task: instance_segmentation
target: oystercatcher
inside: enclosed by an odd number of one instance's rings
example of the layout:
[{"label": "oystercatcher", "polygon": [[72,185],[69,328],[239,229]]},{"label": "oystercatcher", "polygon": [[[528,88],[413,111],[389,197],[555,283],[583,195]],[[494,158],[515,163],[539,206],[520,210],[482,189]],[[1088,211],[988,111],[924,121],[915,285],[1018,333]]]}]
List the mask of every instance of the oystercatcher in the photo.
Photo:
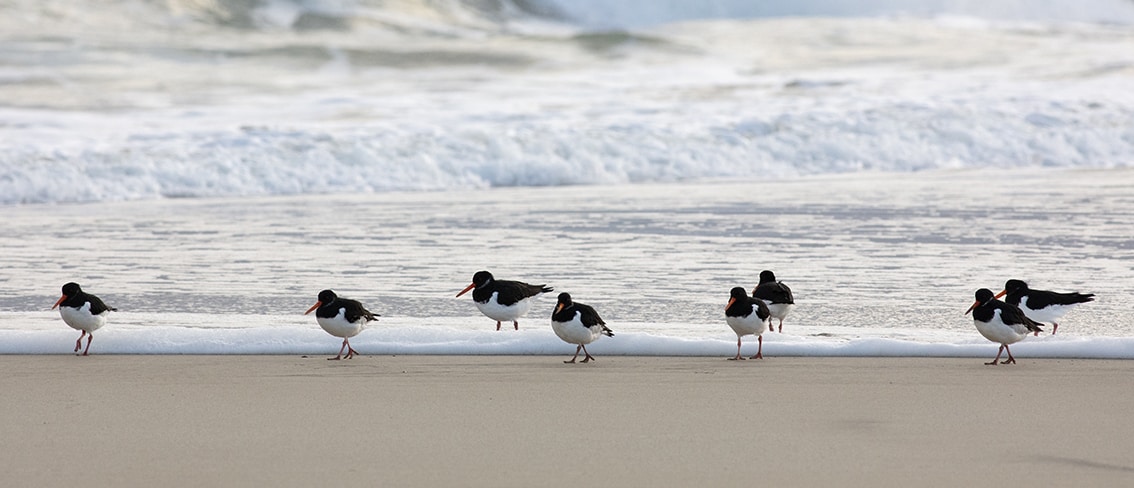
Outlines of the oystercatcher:
[{"label": "oystercatcher", "polygon": [[94,332],[105,324],[110,311],[117,311],[116,308],[109,307],[100,299],[96,296],[83,292],[79,284],[70,282],[62,286],[62,295],[52,307],[52,309],[59,307],[60,314],[65,323],[74,329],[82,331],[76,343],[74,351],[76,354],[81,347],[82,337],[87,336],[87,344],[81,355],[87,356]]},{"label": "oystercatcher", "polygon": [[575,356],[569,361],[563,363],[575,363],[580,350],[586,355],[582,363],[586,363],[594,359],[586,350],[585,345],[593,342],[603,335],[613,337],[613,333],[593,308],[587,305],[573,301],[570,295],[564,292],[558,295],[558,303],[551,316],[551,322],[553,330],[558,337],[568,343],[577,345]]},{"label": "oystercatcher", "polygon": [[[349,338],[355,336],[365,328],[368,322],[375,321],[381,315],[370,312],[358,301],[339,297],[330,289],[321,291],[318,295],[316,303],[306,311],[305,315],[315,311],[318,324],[329,334],[344,339],[338,355],[327,360],[351,359],[357,352],[349,345]],[[344,350],[348,351],[344,358],[343,354]]]},{"label": "oystercatcher", "polygon": [[991,362],[984,364],[991,365],[998,364],[1001,353],[1007,352],[1008,358],[1003,364],[1016,363],[1008,346],[1025,338],[1029,332],[1040,332],[1042,324],[1029,319],[1017,306],[1006,303],[996,299],[992,291],[983,287],[975,292],[976,301],[964,314],[972,312],[976,328],[985,338],[1000,345],[996,358]]},{"label": "oystercatcher", "polygon": [[731,297],[725,309],[726,321],[737,335],[737,355],[729,360],[744,360],[740,353],[742,336],[751,334],[757,336],[759,344],[757,354],[750,359],[762,359],[762,335],[767,329],[770,323],[770,313],[769,308],[761,299],[748,296],[742,287],[733,287],[730,292]]},{"label": "oystercatcher", "polygon": [[515,329],[518,330],[518,318],[526,314],[530,307],[529,298],[544,293],[554,291],[545,285],[532,285],[516,281],[496,280],[489,271],[479,271],[474,274],[472,283],[455,296],[459,297],[471,290],[474,302],[479,310],[485,315],[497,321],[496,328],[500,330],[502,321],[513,321]]},{"label": "oystercatcher", "polygon": [[997,294],[995,298],[999,298],[1007,294],[1005,302],[1017,306],[1031,319],[1038,322],[1051,322],[1053,336],[1056,332],[1059,324],[1055,322],[1078,304],[1093,301],[1095,294],[1067,293],[1030,289],[1026,282],[1010,278],[1006,283],[1003,291]]},{"label": "oystercatcher", "polygon": [[769,270],[765,270],[760,273],[760,279],[759,283],[752,293],[753,297],[763,300],[766,304],[769,310],[771,317],[779,319],[779,327],[778,331],[782,333],[783,320],[789,313],[794,304],[793,296],[790,288],[781,282],[777,281],[774,273]]}]

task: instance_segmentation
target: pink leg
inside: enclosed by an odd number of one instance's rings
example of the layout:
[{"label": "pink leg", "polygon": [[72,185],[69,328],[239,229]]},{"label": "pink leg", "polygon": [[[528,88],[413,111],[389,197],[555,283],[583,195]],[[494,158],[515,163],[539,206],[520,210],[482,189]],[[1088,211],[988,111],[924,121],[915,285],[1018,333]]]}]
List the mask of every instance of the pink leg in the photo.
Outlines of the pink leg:
[{"label": "pink leg", "polygon": [[497,331],[501,330],[501,322],[499,321],[497,321],[496,328]]},{"label": "pink leg", "polygon": [[998,353],[995,359],[991,362],[985,363],[987,365],[997,365],[999,361],[999,358],[1002,353],[1006,347],[1006,346],[1002,344],[998,350]]},{"label": "pink leg", "polygon": [[578,355],[583,346],[579,345],[576,350],[575,356],[569,361],[564,361],[565,364],[568,364],[575,363]]},{"label": "pink leg", "polygon": [[1016,362],[1008,346],[1006,345],[1003,346],[1008,355],[1008,359],[1001,364],[1015,364]]},{"label": "pink leg", "polygon": [[778,332],[782,333],[783,321],[783,319],[780,319],[779,323],[779,327]]},{"label": "pink leg", "polygon": [[86,330],[82,331],[80,336],[77,340],[75,345],[74,352],[78,353],[82,346],[82,340],[85,335],[86,335]]},{"label": "pink leg", "polygon": [[736,356],[732,358],[727,358],[730,360],[744,360],[745,358],[741,356],[740,352],[741,348],[741,339],[742,338],[738,337],[737,346],[737,352]]},{"label": "pink leg", "polygon": [[585,355],[585,359],[580,362],[585,363],[586,363],[594,359],[593,356],[589,355],[589,352],[586,351],[585,346],[586,345],[580,345],[579,347],[581,348]]},{"label": "pink leg", "polygon": [[[1054,322],[1052,322],[1053,324],[1052,335],[1055,335],[1056,332],[1058,327],[1058,324]],[[1038,336],[1038,333],[1037,334]]]},{"label": "pink leg", "polygon": [[756,337],[758,337],[758,353],[750,358],[751,359],[762,359],[762,334]]},{"label": "pink leg", "polygon": [[347,339],[344,338],[344,341],[337,356],[333,358],[328,358],[328,360],[338,360],[342,359],[342,354],[344,350],[348,347],[348,344]]},{"label": "pink leg", "polygon": [[344,342],[346,346],[348,352],[344,359],[349,359],[354,357],[357,353],[357,351],[352,348],[349,343],[349,338],[344,338]]},{"label": "pink leg", "polygon": [[83,352],[82,356],[87,356],[91,342],[93,339],[93,332],[88,334],[87,339],[87,343],[86,347]]},{"label": "pink leg", "polygon": [[514,329],[517,330],[518,330],[518,321],[514,321]]}]

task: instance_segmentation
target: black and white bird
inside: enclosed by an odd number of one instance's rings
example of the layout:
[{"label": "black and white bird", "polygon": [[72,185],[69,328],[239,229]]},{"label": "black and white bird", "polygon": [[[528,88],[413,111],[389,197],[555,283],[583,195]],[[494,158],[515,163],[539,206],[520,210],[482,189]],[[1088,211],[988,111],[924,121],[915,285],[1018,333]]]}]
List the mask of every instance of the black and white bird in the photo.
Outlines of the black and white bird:
[{"label": "black and white bird", "polygon": [[485,315],[497,321],[496,329],[500,330],[502,321],[512,321],[516,330],[518,330],[518,318],[526,314],[531,306],[530,298],[554,290],[546,285],[532,285],[516,281],[496,280],[489,271],[478,271],[473,276],[472,283],[455,296],[459,297],[471,290],[474,302],[479,310]]},{"label": "black and white bird", "polygon": [[568,343],[577,345],[575,356],[570,360],[563,363],[575,363],[580,350],[585,354],[584,364],[594,359],[586,350],[585,345],[593,342],[602,336],[614,337],[613,333],[594,309],[587,305],[573,301],[569,293],[559,293],[558,298],[558,303],[551,316],[552,329],[559,338]]},{"label": "black and white bird", "polygon": [[737,355],[729,360],[744,360],[740,353],[742,335],[756,335],[759,343],[757,354],[750,359],[762,359],[762,334],[768,329],[770,322],[770,314],[768,306],[761,299],[748,296],[742,287],[733,287],[730,292],[730,299],[725,309],[726,322],[737,335]]},{"label": "black and white bird", "polygon": [[1003,364],[1016,363],[1008,345],[1021,341],[1031,332],[1040,332],[1042,324],[1029,319],[1017,306],[1006,303],[996,299],[992,291],[983,287],[975,292],[975,302],[964,314],[972,312],[976,328],[985,338],[1000,345],[996,358],[991,362],[984,364],[996,366],[1002,353],[1007,352],[1008,357]]},{"label": "black and white bird", "polygon": [[1059,324],[1055,322],[1078,304],[1093,301],[1095,295],[1075,292],[1067,293],[1030,289],[1026,282],[1015,279],[1011,279],[1006,282],[1004,290],[995,296],[998,298],[1007,295],[1004,301],[1009,304],[1016,305],[1031,319],[1037,322],[1050,322],[1052,326],[1052,335],[1056,333]]},{"label": "black and white bird", "polygon": [[[358,352],[349,345],[349,338],[357,335],[367,326],[368,322],[375,321],[380,315],[368,311],[359,301],[338,297],[336,293],[329,289],[321,291],[318,295],[316,303],[306,311],[305,315],[315,311],[318,324],[328,333],[334,336],[344,338],[338,356],[327,360],[351,359]],[[347,354],[343,356],[343,350],[347,350]]]},{"label": "black and white bird", "polygon": [[62,295],[52,307],[52,309],[59,307],[60,314],[65,323],[72,328],[82,332],[76,343],[74,351],[78,355],[83,337],[87,335],[87,344],[81,355],[87,356],[93,337],[93,332],[105,324],[110,311],[116,311],[116,308],[109,307],[97,296],[83,292],[79,284],[70,282],[62,286]]},{"label": "black and white bird", "polygon": [[775,274],[769,270],[765,270],[760,273],[760,278],[759,283],[752,293],[753,297],[763,300],[766,304],[772,317],[779,320],[779,327],[778,332],[782,333],[783,321],[794,306],[794,300],[791,289],[786,285],[781,282],[776,280]]}]

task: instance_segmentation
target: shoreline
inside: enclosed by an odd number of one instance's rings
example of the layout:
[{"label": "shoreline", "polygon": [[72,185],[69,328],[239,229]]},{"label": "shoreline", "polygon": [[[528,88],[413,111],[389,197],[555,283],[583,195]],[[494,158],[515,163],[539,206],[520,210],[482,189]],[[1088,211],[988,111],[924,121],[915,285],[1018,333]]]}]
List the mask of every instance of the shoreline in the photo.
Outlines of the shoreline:
[{"label": "shoreline", "polygon": [[1134,481],[1134,426],[1122,421],[1134,405],[1134,361],[1018,358],[1017,365],[984,366],[988,358],[775,358],[737,362],[718,357],[653,357],[601,356],[592,364],[562,364],[571,356],[367,356],[347,361],[326,361],[323,356],[95,355],[91,357],[0,355],[0,387],[11,393],[3,404],[6,437],[0,463],[12,484],[52,486],[170,484],[176,486],[272,484],[286,486],[352,482],[406,486],[657,485],[769,483],[870,486],[899,484],[999,486],[1008,483],[1120,485]]}]

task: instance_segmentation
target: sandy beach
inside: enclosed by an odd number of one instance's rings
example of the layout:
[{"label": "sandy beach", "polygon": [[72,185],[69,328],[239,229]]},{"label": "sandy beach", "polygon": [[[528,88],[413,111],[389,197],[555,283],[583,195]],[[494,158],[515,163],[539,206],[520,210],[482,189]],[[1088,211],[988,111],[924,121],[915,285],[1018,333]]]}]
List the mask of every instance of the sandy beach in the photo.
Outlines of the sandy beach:
[{"label": "sandy beach", "polygon": [[1134,407],[1134,361],[1019,359],[1019,365],[985,366],[980,359],[851,358],[774,358],[736,363],[719,358],[601,357],[593,364],[562,365],[567,356],[368,356],[348,361],[327,361],[321,356],[48,356],[0,356],[3,426],[0,465],[10,486],[295,486],[361,484],[367,486],[737,486],[742,484],[872,486],[1124,485],[1134,481],[1134,425],[1127,420]]}]

